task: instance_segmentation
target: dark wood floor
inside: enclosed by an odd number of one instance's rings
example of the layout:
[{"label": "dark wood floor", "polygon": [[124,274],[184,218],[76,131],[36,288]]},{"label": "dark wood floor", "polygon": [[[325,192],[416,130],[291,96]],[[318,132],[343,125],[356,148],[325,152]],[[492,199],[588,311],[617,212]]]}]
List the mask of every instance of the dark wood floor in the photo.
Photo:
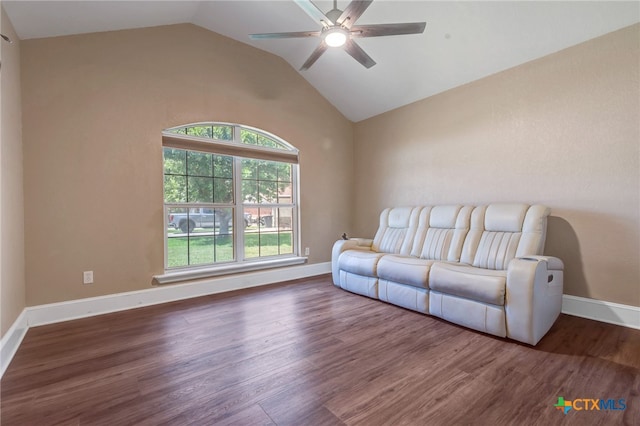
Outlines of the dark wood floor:
[{"label": "dark wood floor", "polygon": [[[227,425],[349,425],[566,424],[640,425],[640,331],[563,315],[536,348],[474,332],[446,322],[343,291],[332,285],[328,276],[144,308],[30,329],[1,382],[1,425]],[[553,407],[560,395],[567,399],[625,399],[626,411],[571,411],[565,415]]]}]

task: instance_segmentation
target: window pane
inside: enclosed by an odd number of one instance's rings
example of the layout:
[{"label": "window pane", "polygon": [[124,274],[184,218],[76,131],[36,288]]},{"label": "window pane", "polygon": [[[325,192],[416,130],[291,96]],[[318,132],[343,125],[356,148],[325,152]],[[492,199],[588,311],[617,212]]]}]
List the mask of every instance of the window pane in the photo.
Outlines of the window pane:
[{"label": "window pane", "polygon": [[257,182],[253,180],[246,180],[242,182],[242,193],[243,201],[249,203],[258,203]]},{"label": "window pane", "polygon": [[195,177],[188,177],[188,202],[195,203],[209,203],[213,202],[213,179],[209,178]]},{"label": "window pane", "polygon": [[291,230],[287,232],[283,232],[279,233],[279,254],[292,254],[293,252],[292,235]]},{"label": "window pane", "polygon": [[278,216],[278,238],[279,254],[293,254],[293,239],[291,229],[292,231],[293,219],[293,208],[277,208]]},{"label": "window pane", "polygon": [[257,134],[254,132],[244,129],[240,129],[241,142],[247,144],[256,145],[257,141]]},{"label": "window pane", "polygon": [[177,237],[168,235],[167,242],[167,267],[172,268],[186,266],[188,265],[188,237]]},{"label": "window pane", "polygon": [[244,257],[247,259],[259,257],[259,241],[260,235],[258,231],[247,233],[245,231],[244,252],[245,250]]},{"label": "window pane", "polygon": [[211,229],[214,228],[215,220],[215,213],[214,209],[210,208],[192,208],[190,212],[190,219],[192,219],[195,224],[195,229],[192,233],[211,233]]},{"label": "window pane", "polygon": [[187,155],[188,173],[191,176],[205,176],[212,177],[213,175],[212,154],[189,151]]},{"label": "window pane", "polygon": [[280,142],[266,135],[246,129],[240,129],[240,138],[242,143],[246,144],[278,149],[283,149],[287,150],[291,149]]},{"label": "window pane", "polygon": [[291,182],[291,164],[279,163],[277,180],[280,182]]},{"label": "window pane", "polygon": [[291,186],[288,186],[284,188],[282,188],[282,184],[280,184],[280,186],[278,196],[278,201],[276,201],[280,204],[290,204],[293,202],[291,192]]},{"label": "window pane", "polygon": [[245,229],[244,235],[245,239],[245,258],[253,258],[286,254],[293,254],[293,237],[292,233],[293,215],[293,208],[281,208],[277,209],[265,208],[258,209],[254,208],[245,208],[245,215],[249,212],[257,211],[257,216],[259,217],[258,226],[251,226]]},{"label": "window pane", "polygon": [[211,126],[192,126],[190,127],[186,127],[186,134],[191,136],[195,136],[208,138],[212,138],[212,130]]},{"label": "window pane", "polygon": [[264,232],[260,234],[260,256],[271,256],[278,255],[279,246],[278,245],[278,232]]},{"label": "window pane", "polygon": [[179,128],[177,129],[172,129],[166,130],[170,133],[179,134],[185,134],[186,136],[186,129],[184,128]]},{"label": "window pane", "polygon": [[258,228],[260,227],[260,209],[253,207],[245,207],[244,212],[244,218],[250,218],[249,226],[245,228],[245,232],[258,232]]},{"label": "window pane", "polygon": [[274,220],[273,209],[269,208],[260,209],[260,227],[262,232],[270,230],[274,225]]},{"label": "window pane", "polygon": [[259,203],[273,203],[277,201],[277,182],[273,181],[260,181],[258,185],[259,195]]},{"label": "window pane", "polygon": [[184,213],[177,213],[173,214],[173,220],[177,229],[183,234],[195,232],[196,228],[200,226],[197,221],[199,220],[198,215],[195,211],[195,209],[191,209]]},{"label": "window pane", "polygon": [[233,220],[234,208],[219,208],[215,210],[216,215],[215,220],[215,231],[217,235],[231,235],[233,232]]},{"label": "window pane", "polygon": [[163,148],[164,160],[164,174],[173,174],[186,175],[186,151],[178,149],[172,148]]},{"label": "window pane", "polygon": [[183,216],[186,216],[187,209],[183,208],[167,208],[167,225],[169,231],[174,230],[174,231],[178,229],[178,219]]},{"label": "window pane", "polygon": [[228,156],[214,155],[214,177],[223,177],[231,179],[233,176],[233,157]]},{"label": "window pane", "polygon": [[261,160],[257,160],[259,161],[258,168],[258,178],[261,180],[277,180],[278,167],[280,163],[271,161]]},{"label": "window pane", "polygon": [[224,178],[226,179],[214,178],[214,191],[215,189],[213,200],[214,203],[233,203],[233,180]]},{"label": "window pane", "polygon": [[[167,263],[168,267],[180,267],[188,265],[188,237],[185,232],[188,232],[188,216],[187,209],[183,208],[169,208],[166,210],[167,216]],[[184,233],[180,228],[180,224],[185,229]]]},{"label": "window pane", "polygon": [[232,140],[233,138],[233,128],[230,126],[225,126],[219,125],[217,126],[212,126],[212,131],[213,137],[214,139],[223,140]]},{"label": "window pane", "polygon": [[292,226],[292,208],[278,208],[277,211],[278,215],[277,226],[280,231],[287,230],[291,230]]},{"label": "window pane", "polygon": [[257,222],[249,226],[244,229],[245,253],[245,259],[289,254],[293,254],[293,237],[292,233],[293,217],[293,208],[289,207],[276,209],[268,208],[245,207],[244,212],[245,217],[249,216]]},{"label": "window pane", "polygon": [[242,175],[243,179],[257,179],[258,175],[257,171],[258,169],[258,160],[248,159],[243,159],[241,163],[242,165]]},{"label": "window pane", "polygon": [[164,178],[164,196],[165,202],[170,203],[187,202],[186,178],[185,176],[165,175]]},{"label": "window pane", "polygon": [[245,252],[244,254],[245,258],[256,258],[260,256],[260,245],[261,233],[264,230],[267,223],[271,224],[271,209],[264,209],[253,207],[248,207],[244,209],[245,218],[249,214],[254,222],[252,225],[244,229],[244,246]]},{"label": "window pane", "polygon": [[215,244],[214,236],[210,235],[211,236],[191,236],[189,239],[189,265],[200,265],[214,262]]},{"label": "window pane", "polygon": [[245,207],[243,210],[243,216],[246,223],[245,227],[245,231],[249,232],[257,230],[258,224],[258,209],[251,207]]},{"label": "window pane", "polygon": [[216,235],[215,238],[215,252],[216,262],[226,262],[235,260],[234,254],[233,237],[230,235]]},{"label": "window pane", "polygon": [[272,139],[260,134],[257,137],[257,145],[262,146],[273,148],[280,148],[280,144],[279,144]]}]

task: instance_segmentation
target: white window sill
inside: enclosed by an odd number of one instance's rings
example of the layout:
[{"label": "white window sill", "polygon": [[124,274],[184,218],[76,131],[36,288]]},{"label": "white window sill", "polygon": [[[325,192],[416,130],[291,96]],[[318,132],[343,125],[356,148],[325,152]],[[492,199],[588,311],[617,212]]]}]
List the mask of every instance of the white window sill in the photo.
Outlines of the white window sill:
[{"label": "white window sill", "polygon": [[197,279],[248,272],[281,267],[297,265],[306,263],[308,257],[296,257],[284,258],[243,263],[212,267],[175,271],[170,271],[160,275],[155,275],[153,278],[155,284],[166,284]]}]

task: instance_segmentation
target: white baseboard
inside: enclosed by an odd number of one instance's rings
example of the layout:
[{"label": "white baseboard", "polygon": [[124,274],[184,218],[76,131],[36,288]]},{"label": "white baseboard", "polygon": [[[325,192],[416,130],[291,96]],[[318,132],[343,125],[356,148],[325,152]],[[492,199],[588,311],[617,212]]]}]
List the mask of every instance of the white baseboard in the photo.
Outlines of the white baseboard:
[{"label": "white baseboard", "polygon": [[[158,304],[286,281],[326,274],[331,272],[331,262],[313,264],[225,277],[218,277],[198,282],[174,285],[130,292],[28,307],[24,309],[0,341],[0,378],[1,378],[21,343],[29,327],[37,326]],[[562,313],[636,329],[640,329],[640,307],[626,305],[568,295],[563,295]]]},{"label": "white baseboard", "polygon": [[330,262],[322,263],[267,270],[242,274],[217,277],[190,283],[162,286],[136,291],[35,306],[26,308],[29,327],[54,323],[108,313],[208,295],[281,282],[319,275],[332,272]]},{"label": "white baseboard", "polygon": [[196,282],[158,287],[136,291],[35,306],[25,308],[7,332],[0,341],[0,379],[19,347],[27,331],[31,327],[49,324],[152,305],[270,284],[331,273],[331,262],[321,263],[283,268],[223,277],[218,277]]},{"label": "white baseboard", "polygon": [[640,329],[640,307],[633,306],[568,295],[563,295],[562,308],[562,313],[595,320],[602,322],[614,324],[636,329]]},{"label": "white baseboard", "polygon": [[3,375],[18,349],[29,327],[27,317],[26,309],[25,308],[0,340],[0,379]]}]

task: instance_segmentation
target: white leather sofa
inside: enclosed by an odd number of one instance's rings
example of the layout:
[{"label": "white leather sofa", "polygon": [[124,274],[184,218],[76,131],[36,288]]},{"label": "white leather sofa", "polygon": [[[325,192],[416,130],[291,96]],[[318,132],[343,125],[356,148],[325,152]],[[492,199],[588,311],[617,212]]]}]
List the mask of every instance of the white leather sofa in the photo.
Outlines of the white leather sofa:
[{"label": "white leather sofa", "polygon": [[546,334],[560,313],[563,289],[563,262],[559,259],[543,255],[549,209],[541,205],[511,204],[494,204],[486,206],[469,206],[455,205],[387,208],[381,213],[379,227],[373,239],[354,238],[335,242],[332,253],[332,272],[334,284],[346,290],[426,314],[433,315],[476,330],[534,345]]}]

